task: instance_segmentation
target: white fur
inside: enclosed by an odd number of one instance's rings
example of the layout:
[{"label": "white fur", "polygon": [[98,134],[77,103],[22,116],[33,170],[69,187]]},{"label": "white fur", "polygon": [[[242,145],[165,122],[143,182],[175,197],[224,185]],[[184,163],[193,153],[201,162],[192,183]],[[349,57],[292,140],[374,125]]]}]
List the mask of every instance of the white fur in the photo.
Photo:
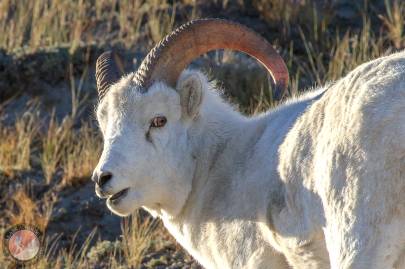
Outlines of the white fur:
[{"label": "white fur", "polygon": [[[205,268],[405,268],[405,52],[400,52],[362,65],[337,82],[290,101],[274,110],[253,118],[244,117],[223,101],[204,76],[198,72],[185,71],[179,80],[177,88],[173,89],[162,83],[155,83],[146,94],[139,93],[129,76],[115,84],[99,106],[97,115],[104,137],[104,151],[95,172],[107,169],[114,174],[107,187],[110,195],[130,186],[129,194],[116,206],[107,203],[111,210],[120,215],[128,215],[141,205],[154,215],[160,217],[173,235]],[[150,131],[150,142],[146,138],[150,120],[158,114],[168,118],[166,126]]]}]

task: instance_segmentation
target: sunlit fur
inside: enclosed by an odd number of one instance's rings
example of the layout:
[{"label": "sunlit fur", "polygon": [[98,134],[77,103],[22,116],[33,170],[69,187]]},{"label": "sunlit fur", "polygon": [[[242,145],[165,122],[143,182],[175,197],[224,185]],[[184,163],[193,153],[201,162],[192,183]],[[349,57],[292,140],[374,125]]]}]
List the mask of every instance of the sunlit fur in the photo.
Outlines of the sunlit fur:
[{"label": "sunlit fur", "polygon": [[[224,101],[200,72],[184,71],[175,90],[162,83],[155,83],[145,95],[138,92],[128,76],[115,84],[99,106],[97,115],[104,137],[104,150],[95,172],[106,170],[113,172],[113,177],[106,187],[111,195],[129,186],[129,193],[115,206],[108,203],[109,209],[120,215],[128,215],[141,205],[155,216],[160,217],[173,236],[206,268],[405,268],[405,52],[400,52],[362,65],[337,82],[290,100],[276,109],[252,118],[244,117]],[[166,126],[148,131],[150,120],[157,115],[164,115],[168,120]]]}]

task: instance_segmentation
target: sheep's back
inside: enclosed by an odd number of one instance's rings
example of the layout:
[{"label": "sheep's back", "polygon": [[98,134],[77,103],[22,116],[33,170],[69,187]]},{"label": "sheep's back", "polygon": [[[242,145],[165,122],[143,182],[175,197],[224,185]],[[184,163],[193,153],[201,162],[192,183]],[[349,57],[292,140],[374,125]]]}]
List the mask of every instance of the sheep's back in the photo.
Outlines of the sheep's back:
[{"label": "sheep's back", "polygon": [[[289,132],[279,150],[280,159],[279,170],[281,178],[287,183],[290,200],[294,201],[294,197],[302,197],[301,186],[319,197],[324,215],[321,219],[339,215],[346,226],[354,222],[353,217],[363,217],[373,223],[389,221],[400,214],[405,218],[405,143],[405,51],[363,64],[329,87],[326,93],[299,117],[293,127]],[[314,204],[301,206],[309,212]]]}]

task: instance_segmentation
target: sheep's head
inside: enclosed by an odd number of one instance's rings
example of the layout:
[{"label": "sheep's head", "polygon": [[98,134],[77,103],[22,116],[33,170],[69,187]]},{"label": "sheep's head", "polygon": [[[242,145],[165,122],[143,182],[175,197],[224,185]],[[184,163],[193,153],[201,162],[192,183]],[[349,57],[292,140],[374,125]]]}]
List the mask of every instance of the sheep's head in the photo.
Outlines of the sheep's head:
[{"label": "sheep's head", "polygon": [[[177,210],[191,189],[191,181],[195,163],[189,144],[188,130],[197,115],[202,98],[201,93],[205,77],[198,73],[189,73],[185,72],[175,90],[163,83],[154,83],[146,92],[141,93],[133,82],[131,76],[127,76],[112,86],[108,93],[100,103],[96,113],[104,139],[104,149],[97,168],[94,173],[97,179],[96,192],[100,197],[109,197],[107,204],[112,211],[120,215],[126,215],[142,205],[158,212],[163,205],[165,210],[172,212]],[[188,99],[183,104],[182,98]]]},{"label": "sheep's head", "polygon": [[201,104],[204,98],[204,89],[209,87],[205,77],[197,72],[182,72],[191,61],[202,54],[212,50],[224,48],[242,51],[256,58],[268,69],[274,80],[279,98],[285,91],[288,80],[288,72],[282,59],[264,39],[249,29],[238,24],[218,19],[192,21],[182,26],[169,35],[150,52],[141,65],[137,72],[120,79],[114,54],[110,52],[102,53],[97,62],[96,77],[100,100],[97,112],[97,116],[104,138],[104,149],[98,165],[92,177],[96,183],[96,192],[99,197],[107,198],[107,205],[114,212],[120,215],[128,215],[141,205],[157,212],[163,210],[175,215],[181,209],[191,189],[196,162],[190,131],[197,120]]}]

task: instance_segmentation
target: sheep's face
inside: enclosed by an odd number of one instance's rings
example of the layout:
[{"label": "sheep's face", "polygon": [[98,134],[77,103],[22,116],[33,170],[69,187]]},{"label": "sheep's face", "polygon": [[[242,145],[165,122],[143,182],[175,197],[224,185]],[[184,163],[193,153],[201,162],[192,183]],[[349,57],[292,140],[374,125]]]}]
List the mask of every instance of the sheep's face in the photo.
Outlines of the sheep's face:
[{"label": "sheep's face", "polygon": [[99,105],[97,111],[98,122],[104,138],[104,148],[98,164],[92,177],[97,181],[96,192],[99,197],[107,198],[107,207],[118,215],[127,215],[131,213],[137,208],[142,206],[154,212],[169,211],[173,214],[181,209],[191,189],[191,184],[195,167],[191,142],[189,138],[189,128],[194,124],[202,98],[202,87],[204,77],[198,73],[185,73],[180,79],[176,90],[169,87],[162,83],[156,83],[150,87],[146,93],[140,93],[128,77],[124,78],[112,87]]}]

